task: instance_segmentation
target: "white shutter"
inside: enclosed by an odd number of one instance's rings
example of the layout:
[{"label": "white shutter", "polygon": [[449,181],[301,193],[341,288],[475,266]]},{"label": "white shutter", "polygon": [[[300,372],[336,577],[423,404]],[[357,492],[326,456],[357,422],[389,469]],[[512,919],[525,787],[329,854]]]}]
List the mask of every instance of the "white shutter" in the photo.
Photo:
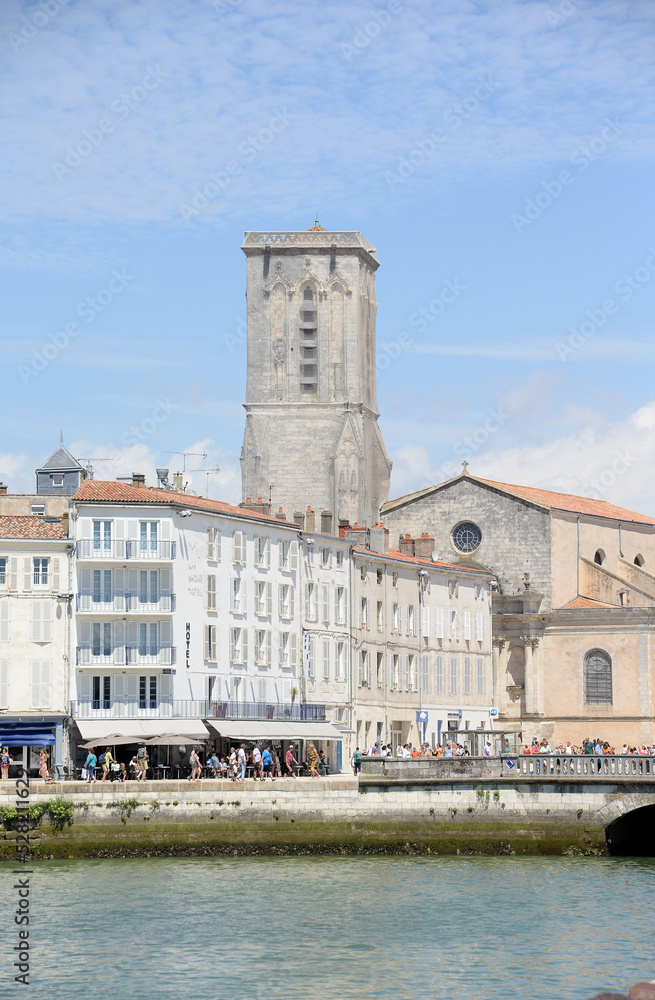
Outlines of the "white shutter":
[{"label": "white shutter", "polygon": [[29,558],[24,558],[24,575],[23,590],[27,592],[32,589],[32,574],[33,570],[32,565],[32,560]]},{"label": "white shutter", "polygon": [[439,640],[444,638],[444,612],[443,608],[436,608],[436,636]]},{"label": "white shutter", "polygon": [[112,634],[113,654],[113,659],[114,663],[119,664],[125,663],[125,653],[124,649],[125,643],[125,623],[121,621],[115,621],[113,624]]},{"label": "white shutter", "polygon": [[322,621],[325,623],[329,623],[329,584],[322,584]]},{"label": "white shutter", "polygon": [[47,600],[42,603],[42,638],[41,642],[50,642],[52,637],[52,606],[51,601]]},{"label": "white shutter", "polygon": [[171,674],[163,674],[160,678],[160,700],[164,702],[170,702],[172,699],[172,689],[173,679]]},{"label": "white shutter", "polygon": [[290,584],[289,587],[289,616],[294,618],[295,610],[295,590],[294,586]]},{"label": "white shutter", "polygon": [[30,704],[32,709],[37,709],[41,708],[41,694],[40,690],[41,672],[41,660],[32,660],[30,663],[31,678],[30,697]]},{"label": "white shutter", "polygon": [[298,647],[297,640],[297,636],[295,633],[291,633],[289,637],[290,651],[290,663],[292,667],[297,667],[297,651]]},{"label": "white shutter", "polygon": [[259,611],[259,590],[261,583],[255,580],[253,590],[253,611],[256,616]]},{"label": "white shutter", "polygon": [[336,586],[334,591],[335,597],[334,611],[335,623],[340,623],[340,615],[339,598],[340,588]]},{"label": "white shutter", "polygon": [[329,680],[330,674],[330,645],[329,640],[323,640],[323,677],[325,680]]},{"label": "white shutter", "polygon": [[91,681],[91,675],[84,673],[78,673],[77,680],[77,690],[78,700],[81,702],[86,702],[90,701],[92,696]]},{"label": "white shutter", "polygon": [[170,647],[172,640],[171,627],[171,623],[169,620],[165,620],[159,623],[159,631],[160,645],[163,647]]},{"label": "white shutter", "polygon": [[60,560],[56,557],[52,559],[52,568],[51,587],[54,592],[58,594],[60,587]]},{"label": "white shutter", "polygon": [[278,664],[280,667],[283,663],[283,632],[278,632]]},{"label": "white shutter", "polygon": [[305,583],[305,605],[304,614],[307,619],[311,618],[311,587],[309,583]]},{"label": "white shutter", "polygon": [[10,607],[8,599],[2,599],[0,602],[0,642],[5,642],[9,641],[9,609]]},{"label": "white shutter", "polygon": [[0,709],[4,710],[8,709],[8,671],[9,665],[7,659],[0,659]]},{"label": "white shutter", "polygon": [[370,630],[371,623],[370,618],[370,599],[366,597],[366,626],[367,630]]},{"label": "white shutter", "polygon": [[284,604],[283,596],[284,594],[283,585],[278,583],[278,616],[281,617],[283,616]]},{"label": "white shutter", "polygon": [[242,533],[236,530],[233,534],[233,562],[239,565],[242,561]]},{"label": "white shutter", "polygon": [[245,615],[247,612],[247,587],[246,580],[243,578],[240,582],[241,590],[241,609]]},{"label": "white shutter", "polygon": [[214,528],[214,543],[215,561],[221,561],[221,532],[219,528]]},{"label": "white shutter", "polygon": [[244,664],[248,664],[248,628],[241,628],[241,659]]},{"label": "white shutter", "polygon": [[236,657],[236,636],[237,630],[231,627],[230,632],[230,661],[235,663]]},{"label": "white shutter", "polygon": [[51,662],[48,660],[42,660],[40,666],[41,666],[40,677],[40,695],[41,703],[39,707],[43,709],[48,709],[51,705],[51,698],[52,694],[51,683]]},{"label": "white shutter", "polygon": [[424,638],[428,638],[430,634],[430,608],[424,606],[422,613],[422,635]]},{"label": "white shutter", "polygon": [[17,589],[17,558],[10,558],[10,575],[9,586],[11,591],[15,592]]},{"label": "white shutter", "polygon": [[162,595],[170,596],[171,592],[171,571],[167,568],[162,568],[160,571],[160,588]]},{"label": "white shutter", "polygon": [[215,556],[214,551],[214,529],[211,527],[207,527],[207,560],[214,560]]},{"label": "white shutter", "polygon": [[463,613],[464,625],[464,640],[471,640],[471,619],[470,610],[465,609]]},{"label": "white shutter", "polygon": [[266,610],[267,615],[271,616],[272,612],[272,582],[267,582],[265,586]]},{"label": "white shutter", "polygon": [[271,545],[270,538],[266,538],[265,543],[265,558],[264,560],[266,568],[270,568],[270,557]]},{"label": "white shutter", "polygon": [[138,698],[138,689],[139,679],[137,673],[129,673],[126,675],[127,701],[133,704],[137,702]]},{"label": "white shutter", "polygon": [[266,663],[269,667],[272,661],[271,638],[272,634],[270,630],[267,630],[266,635]]},{"label": "white shutter", "polygon": [[42,642],[42,602],[38,600],[31,602],[31,616],[32,632],[31,637],[33,642]]},{"label": "white shutter", "polygon": [[112,700],[115,702],[122,702],[124,698],[124,689],[125,685],[124,683],[125,679],[124,675],[120,673],[116,673],[112,678]]},{"label": "white shutter", "polygon": [[291,541],[289,549],[289,570],[297,570],[298,564],[298,541]]},{"label": "white shutter", "polygon": [[476,641],[483,641],[484,636],[483,617],[483,612],[476,612]]}]

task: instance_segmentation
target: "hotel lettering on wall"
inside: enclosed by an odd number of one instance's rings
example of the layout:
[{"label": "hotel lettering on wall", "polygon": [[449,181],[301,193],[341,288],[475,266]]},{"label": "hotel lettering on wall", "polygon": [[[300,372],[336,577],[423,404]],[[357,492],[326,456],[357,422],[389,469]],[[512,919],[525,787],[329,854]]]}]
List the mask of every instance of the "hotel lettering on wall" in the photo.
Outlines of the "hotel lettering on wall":
[{"label": "hotel lettering on wall", "polygon": [[190,624],[191,623],[187,622],[185,628],[186,650],[186,666],[188,670],[190,667],[190,639],[191,637]]}]

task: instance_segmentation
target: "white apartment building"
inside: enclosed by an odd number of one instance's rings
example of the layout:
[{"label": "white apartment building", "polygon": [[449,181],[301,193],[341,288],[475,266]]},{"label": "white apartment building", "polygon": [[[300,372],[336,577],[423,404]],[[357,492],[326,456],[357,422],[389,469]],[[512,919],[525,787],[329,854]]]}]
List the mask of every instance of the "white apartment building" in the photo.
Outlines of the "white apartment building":
[{"label": "white apartment building", "polygon": [[132,483],[84,481],[72,500],[76,556],[76,669],[71,711],[81,740],[120,731],[137,738],[149,731],[206,736],[202,719],[299,717],[300,671],[299,529],[297,525],[251,510],[171,490],[147,488],[137,476]]},{"label": "white apartment building", "polygon": [[33,775],[38,767],[38,747],[49,746],[52,766],[59,768],[64,764],[64,722],[68,713],[68,688],[70,672],[71,584],[71,547],[67,539],[67,518],[1,514],[0,519],[0,745],[8,746],[15,764],[25,766]]}]

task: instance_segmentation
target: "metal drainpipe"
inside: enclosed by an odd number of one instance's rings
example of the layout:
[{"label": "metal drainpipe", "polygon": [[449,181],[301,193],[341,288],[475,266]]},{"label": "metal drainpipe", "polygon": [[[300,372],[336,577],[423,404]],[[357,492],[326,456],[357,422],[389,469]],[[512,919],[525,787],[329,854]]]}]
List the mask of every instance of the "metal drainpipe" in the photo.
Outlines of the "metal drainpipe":
[{"label": "metal drainpipe", "polygon": [[386,638],[387,634],[387,624],[388,620],[387,616],[388,576],[388,561],[385,560],[384,585],[383,600],[384,600],[383,613],[383,656],[384,678],[384,687],[385,701],[384,718],[385,746],[391,741],[389,737],[389,721],[388,717],[389,711],[388,661],[387,642]]},{"label": "metal drainpipe", "polygon": [[[353,684],[353,586],[353,573],[355,556],[354,553],[354,546],[351,545],[349,552],[349,588],[348,603],[349,607],[348,614],[348,634],[349,638],[348,647],[349,653],[348,657],[349,683],[348,687],[349,691],[349,714],[350,718],[349,729],[355,729],[353,701],[354,701]],[[349,733],[349,741],[348,739],[349,753],[348,759],[350,763],[352,751],[353,733]]]},{"label": "metal drainpipe", "polygon": [[576,596],[579,596],[580,570],[579,564],[580,554],[580,517],[577,517],[577,552],[576,569],[577,573],[576,588]]},{"label": "metal drainpipe", "polygon": [[[75,598],[71,597],[67,604],[67,660],[66,683],[66,706],[68,710],[71,688],[71,672],[73,671],[71,642],[72,636],[73,602]],[[69,541],[67,548],[68,570],[68,593],[73,595],[73,556],[76,544]],[[72,763],[69,755],[70,741],[66,738],[68,734],[64,733],[62,738],[66,741],[62,749],[62,765],[65,758],[68,765]],[[69,537],[70,539],[71,523],[75,523],[69,514]]]}]

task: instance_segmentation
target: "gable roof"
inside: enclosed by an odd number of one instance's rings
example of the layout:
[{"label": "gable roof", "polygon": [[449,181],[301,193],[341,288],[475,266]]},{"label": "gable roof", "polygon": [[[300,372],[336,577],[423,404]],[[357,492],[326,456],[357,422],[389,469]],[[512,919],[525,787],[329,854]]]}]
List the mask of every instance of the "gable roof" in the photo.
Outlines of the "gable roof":
[{"label": "gable roof", "polygon": [[61,442],[55,452],[49,457],[41,468],[37,469],[37,473],[50,471],[61,472],[82,470],[82,466],[70,453]]},{"label": "gable roof", "polygon": [[51,539],[65,538],[63,525],[61,521],[49,521],[40,516],[32,515],[0,515],[0,538]]},{"label": "gable roof", "polygon": [[460,563],[450,563],[443,561],[435,561],[431,559],[408,555],[392,549],[385,553],[377,552],[359,545],[353,545],[353,551],[367,556],[393,560],[399,562],[417,564],[431,567],[435,569],[447,569],[460,572],[471,573],[494,577],[494,572],[477,564],[471,565]]},{"label": "gable roof", "polygon": [[611,604],[586,597],[578,596],[560,608],[560,610],[570,610],[585,609],[589,608],[593,609],[604,608],[619,608],[619,605]]},{"label": "gable roof", "polygon": [[404,505],[461,480],[468,479],[506,494],[529,502],[544,509],[555,511],[561,511],[598,517],[624,522],[628,522],[655,526],[655,518],[614,505],[606,501],[537,488],[503,483],[484,479],[465,474],[460,475],[445,482],[387,502],[382,509],[382,513]]},{"label": "gable roof", "polygon": [[73,501],[82,502],[148,504],[164,504],[213,513],[222,513],[254,520],[267,522],[299,530],[297,525],[293,522],[250,510],[246,507],[237,507],[228,503],[181,492],[114,481],[84,480],[73,496]]}]

